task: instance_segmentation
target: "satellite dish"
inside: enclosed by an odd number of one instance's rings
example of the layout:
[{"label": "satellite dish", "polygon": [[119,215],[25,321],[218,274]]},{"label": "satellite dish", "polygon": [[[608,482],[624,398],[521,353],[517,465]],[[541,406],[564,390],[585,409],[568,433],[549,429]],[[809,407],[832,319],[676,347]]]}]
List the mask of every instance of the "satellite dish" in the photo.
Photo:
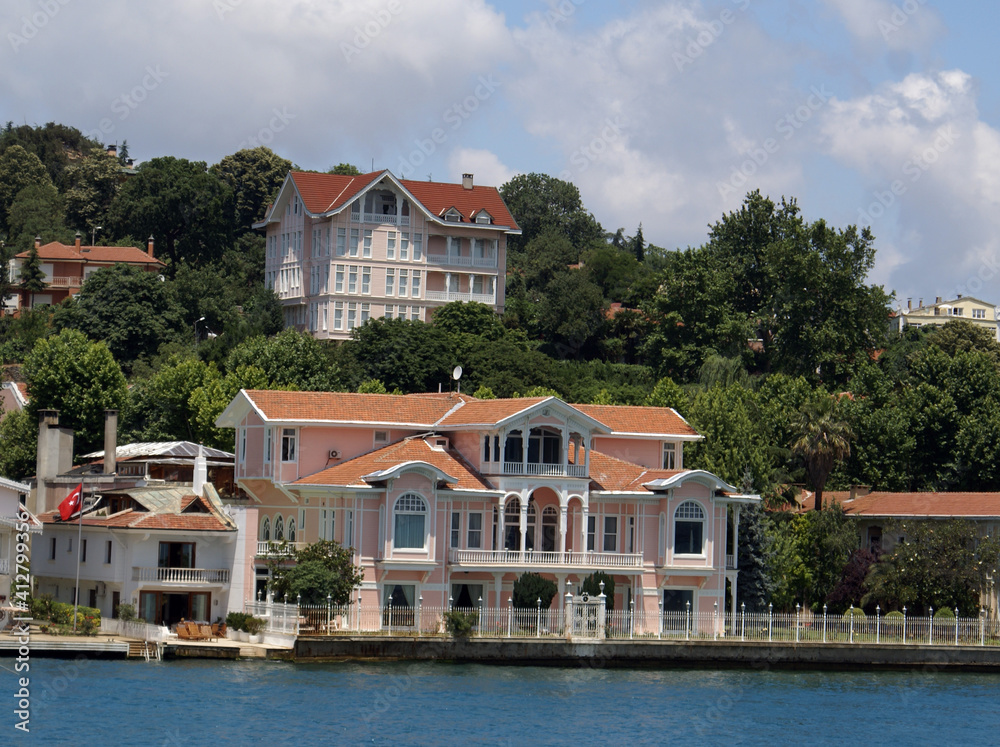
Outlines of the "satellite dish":
[{"label": "satellite dish", "polygon": [[457,365],[453,370],[452,375],[453,380],[458,381],[461,377],[463,373],[463,369],[461,365]]}]

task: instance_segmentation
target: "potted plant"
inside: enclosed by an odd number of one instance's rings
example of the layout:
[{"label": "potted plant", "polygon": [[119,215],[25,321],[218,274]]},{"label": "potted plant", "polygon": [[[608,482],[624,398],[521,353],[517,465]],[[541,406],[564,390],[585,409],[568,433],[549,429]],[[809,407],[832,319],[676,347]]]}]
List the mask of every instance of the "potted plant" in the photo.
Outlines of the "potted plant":
[{"label": "potted plant", "polygon": [[263,638],[263,632],[265,625],[265,621],[254,616],[248,615],[244,623],[245,630],[249,637],[249,642],[258,644],[262,642]]}]

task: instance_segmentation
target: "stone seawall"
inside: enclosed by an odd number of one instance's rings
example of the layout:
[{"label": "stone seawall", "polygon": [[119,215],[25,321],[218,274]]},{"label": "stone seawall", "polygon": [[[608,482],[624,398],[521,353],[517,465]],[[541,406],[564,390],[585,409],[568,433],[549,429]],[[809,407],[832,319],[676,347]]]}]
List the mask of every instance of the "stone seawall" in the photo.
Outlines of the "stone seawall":
[{"label": "stone seawall", "polygon": [[295,659],[300,660],[435,660],[516,665],[603,668],[651,667],[656,668],[752,668],[868,670],[879,669],[910,669],[1000,672],[1000,647],[907,645],[887,644],[776,643],[713,641],[631,641],[573,642],[551,640],[408,638],[370,636],[300,637],[295,645]]}]

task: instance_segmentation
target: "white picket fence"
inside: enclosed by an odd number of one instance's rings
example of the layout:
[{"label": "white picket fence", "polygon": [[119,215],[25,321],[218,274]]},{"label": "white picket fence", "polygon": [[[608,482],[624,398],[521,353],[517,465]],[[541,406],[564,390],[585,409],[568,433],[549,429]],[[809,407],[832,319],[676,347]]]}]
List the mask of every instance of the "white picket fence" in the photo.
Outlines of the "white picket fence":
[{"label": "white picket fence", "polygon": [[[597,639],[713,640],[797,643],[838,643],[1000,646],[1000,622],[981,614],[975,617],[887,616],[879,614],[862,617],[859,609],[846,615],[766,612],[708,613],[644,611],[630,609],[605,611],[602,622],[591,608],[576,607],[571,637]],[[293,619],[297,624],[297,634],[315,636],[357,634],[403,635],[444,635],[447,609],[421,605],[415,607],[352,605],[287,606],[285,614],[278,613],[288,633]],[[525,638],[567,637],[567,615],[560,609],[482,607],[461,610],[472,620],[472,637]]]}]

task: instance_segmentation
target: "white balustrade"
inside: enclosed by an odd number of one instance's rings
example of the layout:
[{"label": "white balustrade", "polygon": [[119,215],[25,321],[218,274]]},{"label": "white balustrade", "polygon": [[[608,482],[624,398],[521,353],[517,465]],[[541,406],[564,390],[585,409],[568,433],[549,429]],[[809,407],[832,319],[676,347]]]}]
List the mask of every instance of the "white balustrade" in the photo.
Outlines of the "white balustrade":
[{"label": "white balustrade", "polygon": [[425,255],[426,257],[426,263],[432,265],[467,267],[490,269],[496,269],[498,265],[497,257],[477,257],[463,256],[451,254],[443,254],[429,253]]},{"label": "white balustrade", "polygon": [[303,542],[267,541],[257,541],[257,557],[278,556],[286,556],[291,555],[294,551],[302,549],[308,544]]},{"label": "white balustrade", "polygon": [[495,304],[495,298],[494,294],[467,293],[447,291],[433,291],[427,290],[424,295],[426,300],[448,302],[456,301],[475,302],[490,305]]},{"label": "white balustrade", "polygon": [[[585,465],[567,464],[568,465],[530,462],[526,463],[518,462],[504,462],[502,469],[504,475],[518,475],[564,477],[587,477],[587,470]],[[489,465],[486,465],[486,471],[489,472]]]},{"label": "white balustrade", "polygon": [[5,575],[10,575],[10,560],[7,558],[0,558],[0,574]]},{"label": "white balustrade", "polygon": [[166,567],[162,568],[156,567],[133,567],[133,582],[144,582],[155,581],[169,583],[202,584],[228,584],[230,579],[230,571],[226,569],[207,569]]},{"label": "white balustrade", "polygon": [[392,225],[406,226],[410,226],[410,217],[406,216],[391,214],[382,214],[367,212],[362,213],[358,212],[351,212],[351,218],[352,222],[357,222]]},{"label": "white balustrade", "polygon": [[583,552],[557,552],[526,550],[523,554],[516,550],[450,550],[450,561],[455,565],[532,566],[572,566],[596,568],[621,569],[642,568],[644,557],[640,554]]}]

